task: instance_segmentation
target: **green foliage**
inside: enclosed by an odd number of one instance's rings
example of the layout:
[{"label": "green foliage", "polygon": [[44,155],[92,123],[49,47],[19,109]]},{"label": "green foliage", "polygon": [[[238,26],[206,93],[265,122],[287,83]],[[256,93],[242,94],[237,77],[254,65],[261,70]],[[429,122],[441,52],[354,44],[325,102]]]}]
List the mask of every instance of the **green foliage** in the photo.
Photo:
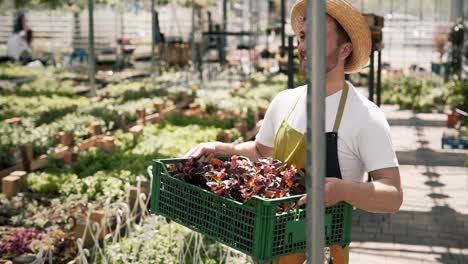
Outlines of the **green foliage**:
[{"label": "green foliage", "polygon": [[[15,7],[18,8],[31,8],[29,9],[35,8],[54,9],[70,7],[77,7],[83,9],[87,7],[87,1],[79,0],[14,0]],[[95,4],[107,4],[111,6],[120,6],[125,3],[119,0],[95,0]],[[5,0],[1,0],[0,3],[3,1]]]},{"label": "green foliage", "polygon": [[461,81],[452,81],[448,83],[443,87],[439,89],[435,89],[431,79],[425,80],[415,79],[404,76],[397,79],[385,80],[383,83],[383,90],[382,99],[384,104],[398,104],[403,109],[413,109],[417,111],[427,112],[432,110],[435,104],[453,106],[468,112],[468,83]]},{"label": "green foliage", "polygon": [[[217,111],[235,113],[224,118],[188,118],[172,115],[165,123],[145,126],[142,136],[135,137],[131,134],[118,131],[114,133],[114,145],[108,153],[95,148],[77,152],[77,161],[70,165],[65,165],[61,160],[49,159],[47,165],[42,171],[29,174],[28,185],[34,195],[61,198],[11,200],[6,203],[0,194],[0,224],[36,227],[42,229],[50,226],[65,230],[70,230],[70,223],[65,220],[70,216],[79,219],[86,211],[85,206],[89,201],[101,208],[107,197],[114,205],[125,201],[128,186],[136,184],[138,178],[143,179],[148,177],[146,170],[153,159],[180,157],[198,143],[216,140],[217,133],[226,128],[235,140],[240,135],[233,127],[237,120],[246,120],[251,128],[254,124],[252,115],[260,107],[266,107],[271,99],[285,87],[286,80],[284,75],[266,76],[260,75],[233,94],[235,99],[220,100],[215,97],[205,101],[204,109],[214,115]],[[73,84],[68,81],[61,81],[57,72],[56,78],[50,78],[47,67],[45,71],[29,74],[35,76],[36,80],[0,92],[0,116],[24,116],[21,126],[12,126],[0,121],[0,167],[11,156],[1,156],[11,149],[25,143],[33,142],[35,156],[51,151],[57,144],[57,134],[61,131],[73,131],[73,143],[77,143],[87,137],[89,125],[94,122],[100,123],[104,131],[116,128],[120,115],[124,115],[127,123],[135,121],[135,110],[144,106],[148,114],[154,113],[154,102],[165,102],[168,107],[171,103],[166,98],[177,101],[185,99],[192,89],[181,86],[164,87],[160,82],[154,90],[147,81],[106,86],[99,94],[103,97],[111,97],[96,101],[75,95]],[[228,250],[211,240],[192,233],[188,234],[188,230],[174,224],[169,227],[163,218],[145,217],[142,222],[132,225],[130,235],[111,245],[105,244],[105,256],[109,263],[193,263],[195,258],[198,263],[243,263],[243,259],[227,258]],[[16,65],[0,66],[0,75],[28,75],[27,69],[22,73]],[[165,85],[170,84],[176,73],[161,78]]]},{"label": "green foliage", "polygon": [[69,216],[75,219],[79,219],[84,216],[87,210],[87,205],[88,201],[85,197],[77,195],[72,195],[65,197],[54,197],[50,198],[46,197],[33,196],[28,194],[20,194],[10,199],[5,199],[7,198],[0,193],[0,225],[32,227],[42,230],[51,227],[59,227],[65,230],[70,230],[73,223],[69,221]]},{"label": "green foliage", "polygon": [[464,81],[453,81],[449,83],[448,82],[447,89],[448,87],[447,100],[447,104],[454,106],[466,112],[468,112],[468,82]]},{"label": "green foliage", "polygon": [[52,71],[50,72],[55,72],[55,68],[42,68],[26,67],[20,64],[12,63],[3,63],[1,64],[0,65],[0,76],[3,80],[4,79],[23,77],[36,77],[45,75],[47,72]]},{"label": "green foliage", "polygon": [[234,124],[240,119],[232,117],[221,120],[215,116],[211,116],[207,118],[202,117],[198,116],[192,116],[188,117],[177,113],[173,113],[166,120],[167,122],[177,126],[198,125],[202,127],[213,127],[225,129],[229,129],[234,127]]},{"label": "green foliage", "polygon": [[132,225],[132,231],[128,236],[121,239],[118,243],[105,245],[105,252],[108,262],[120,264],[127,263],[149,263],[153,264],[176,263],[186,264],[199,263],[208,263],[212,264],[231,263],[241,264],[249,263],[246,258],[241,258],[237,256],[226,247],[197,233],[191,231],[179,225],[171,223],[168,224],[163,217],[150,216],[145,218],[143,222],[137,225]]},{"label": "green foliage", "polygon": [[169,158],[180,157],[190,150],[190,148],[201,142],[208,142],[216,140],[216,136],[220,129],[209,127],[202,127],[195,125],[191,125],[183,127],[175,126],[164,122],[163,124],[150,126],[145,127],[143,135],[141,137],[142,139],[131,152],[136,155],[155,155],[155,158]]},{"label": "green foliage", "polygon": [[163,89],[158,86],[156,89],[152,89],[151,83],[147,81],[143,81],[135,82],[126,81],[126,82],[115,84],[110,84],[103,88],[98,91],[98,95],[103,96],[109,95],[110,97],[119,98],[120,102],[122,103],[127,101],[136,100],[143,98],[162,97],[167,95],[168,93],[166,89]]},{"label": "green foliage", "polygon": [[16,135],[8,135],[15,129],[10,129],[10,127],[5,124],[0,123],[0,169],[8,167],[15,165],[19,160],[15,159],[14,153],[19,151],[17,148],[18,145],[16,143],[21,139],[14,137]]},{"label": "green foliage", "polygon": [[261,103],[265,104],[265,102],[269,103],[273,98],[277,94],[281,91],[287,88],[287,76],[283,74],[268,75],[258,74],[254,74],[251,79],[244,88],[239,91],[236,95],[243,98],[256,99],[260,99],[265,100]]},{"label": "green foliage", "polygon": [[27,82],[9,89],[2,90],[0,93],[4,95],[13,95],[25,97],[40,96],[59,96],[80,98],[81,97],[76,95],[76,90],[72,81],[68,80],[63,81],[56,75],[52,75],[52,72],[49,72],[45,75],[36,77],[33,81]]},{"label": "green foliage", "polygon": [[77,161],[69,167],[64,165],[63,162],[51,160],[43,172],[32,173],[28,178],[30,189],[37,193],[60,194],[64,195],[79,194],[86,196],[89,200],[97,200],[104,196],[111,197],[114,201],[125,196],[126,185],[135,183],[138,176],[148,177],[146,170],[153,159],[175,157],[180,156],[187,152],[190,147],[202,142],[214,141],[219,130],[211,127],[205,128],[194,125],[181,127],[165,123],[165,124],[146,126],[142,135],[136,139],[131,134],[119,132],[114,135],[115,144],[110,154],[95,148],[79,152]]},{"label": "green foliage", "polygon": [[155,1],[156,3],[154,4],[158,5],[162,5],[160,6],[167,5],[169,2],[169,0],[157,0]]},{"label": "green foliage", "polygon": [[[208,6],[216,5],[217,1],[218,0],[195,0],[194,3],[194,7],[199,8],[200,8],[204,7],[205,1]],[[192,1],[190,0],[177,0],[179,6],[187,8],[192,6]]]},{"label": "green foliage", "polygon": [[37,193],[49,194],[58,193],[60,186],[70,178],[68,174],[52,174],[44,172],[40,172],[36,173],[28,174],[28,182],[29,188],[33,191]]},{"label": "green foliage", "polygon": [[126,120],[129,122],[135,122],[136,120],[136,110],[140,108],[145,108],[146,113],[147,115],[152,113],[155,112],[154,105],[156,101],[156,100],[148,98],[145,98],[141,99],[132,101],[128,101],[122,104],[117,104],[113,106],[113,107],[117,113],[122,114],[124,115]]},{"label": "green foliage", "polygon": [[115,99],[104,99],[100,101],[92,104],[86,107],[81,108],[76,112],[83,114],[92,116],[98,119],[103,120],[108,128],[112,130],[117,128],[120,122],[119,117],[119,113],[115,107]]},{"label": "green foliage", "polygon": [[431,94],[432,92],[432,82],[427,80],[415,79],[404,76],[398,79],[385,80],[384,85],[384,90],[382,94],[382,102],[385,104],[398,104],[401,109],[412,109],[421,112],[430,112],[434,107],[434,99]]},{"label": "green foliage", "polygon": [[[285,76],[281,75],[265,77],[259,74],[244,90],[240,90],[232,100],[207,100],[205,106],[208,112],[220,111],[236,113],[231,117],[221,120],[214,117],[206,119],[197,117],[184,118],[173,115],[166,124],[145,127],[144,135],[136,140],[129,134],[118,132],[115,136],[116,145],[111,156],[96,149],[79,153],[78,161],[70,168],[65,168],[60,162],[52,161],[44,174],[38,174],[32,177],[32,188],[39,192],[50,193],[86,192],[83,187],[83,182],[76,182],[101,172],[111,172],[130,171],[130,176],[113,175],[118,179],[129,178],[133,181],[137,175],[146,175],[145,167],[156,157],[174,157],[182,155],[197,143],[215,140],[219,129],[232,129],[237,120],[247,120],[249,127],[254,127],[252,115],[259,105],[266,106],[273,96],[284,87]],[[115,128],[120,114],[124,115],[127,122],[135,121],[135,112],[137,108],[145,107],[148,115],[154,111],[154,103],[163,101],[164,97],[142,98],[148,96],[171,96],[180,101],[190,90],[185,87],[175,87],[150,91],[148,83],[142,82],[108,86],[102,92],[116,97],[91,103],[88,98],[73,96],[70,89],[60,90],[60,85],[67,82],[55,82],[47,78],[47,72],[33,73],[39,78],[35,81],[24,85],[18,91],[19,95],[7,92],[0,98],[2,105],[0,112],[4,115],[11,115],[35,116],[31,118],[23,118],[22,126],[12,126],[0,122],[0,146],[1,151],[0,164],[11,164],[10,155],[5,155],[10,149],[23,144],[33,142],[35,156],[48,152],[57,145],[57,134],[61,131],[73,132],[73,143],[77,143],[88,136],[89,125],[94,122],[101,124],[104,131]],[[8,65],[1,68],[3,74],[14,74],[22,68]],[[96,183],[88,182],[87,186],[98,186],[93,190],[101,191],[101,182]],[[61,188],[65,182],[75,183],[73,187]],[[33,95],[34,93],[42,95],[27,97],[22,95]],[[233,129],[232,134],[239,136]],[[61,96],[53,95],[62,92]],[[42,80],[40,74],[44,75]]]},{"label": "green foliage", "polygon": [[46,153],[56,146],[58,143],[57,134],[62,131],[67,132],[73,132],[73,144],[81,141],[88,136],[90,123],[97,123],[102,125],[102,131],[107,131],[104,121],[89,115],[79,115],[75,113],[71,113],[61,118],[50,124],[44,124],[35,128],[35,120],[28,118],[22,120],[22,126],[15,126],[0,122],[0,149],[5,150],[0,153],[0,165],[5,162],[3,156],[7,153],[6,151],[14,147],[17,147],[27,143],[33,143],[34,156],[38,156]]},{"label": "green foliage", "polygon": [[15,117],[37,117],[37,126],[45,123],[49,123],[62,116],[73,111],[73,109],[89,105],[89,99],[84,98],[73,98],[61,96],[43,96],[43,95],[31,97],[26,97],[14,95],[2,95],[0,98],[0,120]]},{"label": "green foliage", "polygon": [[180,250],[184,253],[180,263],[188,264],[192,263],[194,259],[198,259],[198,262],[203,263],[210,263],[214,264],[219,263],[225,263],[228,252],[227,248],[218,243],[214,240],[210,239],[199,234],[191,233],[186,234],[183,238],[182,249]]},{"label": "green foliage", "polygon": [[135,182],[135,177],[127,171],[123,171],[107,172],[99,171],[94,174],[87,177],[81,178],[79,176],[68,171],[56,172],[52,173],[48,172],[41,172],[33,173],[28,176],[28,181],[29,187],[34,193],[67,195],[77,194],[88,199],[93,201],[105,199],[110,197],[112,201],[117,201],[124,198],[126,194],[126,186],[129,181]]},{"label": "green foliage", "polygon": [[51,148],[56,145],[57,140],[55,136],[57,131],[46,125],[35,128],[34,123],[34,119],[27,118],[22,120],[22,126],[16,126],[0,122],[0,167],[5,164],[4,158],[10,156],[8,153],[11,148],[15,148],[27,143],[34,143],[34,153],[36,156],[47,152]]},{"label": "green foliage", "polygon": [[47,126],[50,127],[52,131],[57,131],[55,135],[62,131],[67,132],[73,132],[73,139],[74,143],[77,143],[88,137],[89,133],[89,126],[94,123],[101,125],[103,134],[109,129],[106,126],[104,121],[93,116],[89,115],[82,115],[75,113],[71,113],[51,124]]},{"label": "green foliage", "polygon": [[287,77],[281,74],[266,76],[262,74],[255,74],[250,82],[243,84],[241,88],[236,88],[232,89],[230,98],[226,93],[220,92],[212,92],[204,94],[196,99],[196,102],[199,103],[203,111],[211,115],[217,113],[222,113],[226,118],[213,117],[203,118],[205,120],[197,120],[197,118],[180,118],[180,120],[174,120],[175,117],[170,118],[171,122],[178,124],[188,123],[194,121],[196,124],[205,125],[211,124],[216,127],[227,128],[232,128],[237,121],[246,121],[248,130],[256,126],[254,117],[261,108],[267,108],[271,101],[278,93],[286,88]]},{"label": "green foliage", "polygon": [[83,151],[78,154],[78,159],[71,168],[71,171],[76,174],[81,178],[91,176],[100,171],[120,171],[125,170],[131,173],[127,181],[134,182],[137,175],[143,175],[147,176],[146,172],[146,168],[154,157],[148,154],[146,155],[136,155],[132,153],[116,147],[112,149],[112,155],[95,148],[93,148],[87,151]]},{"label": "green foliage", "polygon": [[147,217],[141,225],[132,225],[133,232],[128,236],[121,239],[118,243],[105,245],[105,253],[110,263],[122,264],[127,263],[149,263],[153,264],[174,263],[178,263],[179,247],[179,242],[177,238],[182,232],[188,232],[180,226],[173,224],[168,225],[163,217]]}]

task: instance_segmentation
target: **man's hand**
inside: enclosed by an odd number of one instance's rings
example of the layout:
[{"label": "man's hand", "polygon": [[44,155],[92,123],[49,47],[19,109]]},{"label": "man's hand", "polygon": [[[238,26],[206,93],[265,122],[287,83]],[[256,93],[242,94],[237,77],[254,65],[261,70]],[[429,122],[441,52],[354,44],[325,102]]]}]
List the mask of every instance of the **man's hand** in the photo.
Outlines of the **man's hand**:
[{"label": "man's hand", "polygon": [[193,148],[187,153],[186,152],[185,157],[206,160],[206,161],[210,160],[215,156],[221,154],[216,151],[220,152],[220,149],[219,142],[208,142],[206,143],[202,143],[198,145]]},{"label": "man's hand", "polygon": [[[344,200],[343,193],[343,181],[339,179],[335,178],[331,178],[327,177],[326,179],[325,177],[325,207],[331,207]],[[307,196],[304,196],[299,200],[298,205],[300,206],[306,203]]]},{"label": "man's hand", "polygon": [[254,141],[250,141],[239,144],[216,142],[202,143],[196,146],[189,151],[185,156],[187,158],[194,158],[198,159],[200,158],[204,161],[209,161],[215,156],[226,156],[237,155],[246,157],[252,160],[257,160],[260,158],[271,157],[273,153],[273,148],[268,147]]},{"label": "man's hand", "polygon": [[335,178],[325,178],[325,205],[327,208],[335,205],[340,202],[344,201],[343,192],[344,194],[343,187],[343,180],[342,180]]}]

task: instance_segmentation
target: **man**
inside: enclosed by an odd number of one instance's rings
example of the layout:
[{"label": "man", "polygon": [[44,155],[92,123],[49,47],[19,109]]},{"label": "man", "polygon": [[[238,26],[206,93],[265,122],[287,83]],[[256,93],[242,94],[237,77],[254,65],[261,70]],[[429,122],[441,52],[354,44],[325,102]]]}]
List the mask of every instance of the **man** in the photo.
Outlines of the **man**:
[{"label": "man", "polygon": [[[398,211],[402,203],[402,192],[398,164],[392,145],[389,126],[381,110],[363,96],[349,83],[345,81],[345,73],[357,72],[367,64],[371,48],[371,39],[368,25],[360,13],[345,0],[327,0],[326,35],[326,87],[312,87],[316,89],[326,89],[326,113],[327,177],[325,181],[326,207],[332,206],[343,201],[363,210],[371,212],[393,213]],[[254,160],[265,157],[274,157],[304,169],[306,144],[304,133],[306,129],[306,86],[284,91],[277,95],[269,107],[262,126],[256,140],[236,145],[218,142],[201,144],[192,149],[186,156],[197,158],[203,157],[210,158],[215,155],[242,155]],[[306,26],[305,19],[306,0],[298,0],[292,9],[291,18],[291,25],[299,41],[300,68],[302,72],[306,73]],[[338,246],[332,248],[333,263],[348,263],[348,250]],[[306,259],[302,253],[279,258],[278,263],[301,263]],[[366,182],[365,172],[368,172],[373,181]]]}]

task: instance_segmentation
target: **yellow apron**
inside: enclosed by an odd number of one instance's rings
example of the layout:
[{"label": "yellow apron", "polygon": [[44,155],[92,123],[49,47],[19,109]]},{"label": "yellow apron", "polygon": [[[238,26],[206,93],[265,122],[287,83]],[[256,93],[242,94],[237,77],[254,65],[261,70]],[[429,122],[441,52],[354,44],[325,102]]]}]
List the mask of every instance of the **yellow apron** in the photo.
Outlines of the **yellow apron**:
[{"label": "yellow apron", "polygon": [[[276,135],[275,140],[273,154],[273,158],[280,160],[290,165],[295,165],[298,169],[305,168],[306,150],[306,139],[305,135],[291,127],[287,122],[290,116],[296,107],[300,99],[305,93],[298,97],[293,107],[289,112],[283,121]],[[349,89],[347,83],[345,83],[341,97],[332,133],[327,133],[327,143],[329,138],[334,140],[335,150],[331,149],[331,155],[336,157],[330,159],[330,153],[327,153],[327,158],[334,161],[330,167],[328,162],[327,164],[327,176],[336,176],[341,178],[341,174],[339,170],[339,164],[334,165],[333,163],[338,163],[336,146],[337,134],[341,121],[345,106]],[[330,247],[333,264],[347,264],[349,256],[349,247],[334,246]],[[305,253],[298,253],[281,257],[273,261],[273,263],[284,264],[301,264],[306,260]],[[337,169],[339,175],[328,175],[332,171],[336,171]]]}]

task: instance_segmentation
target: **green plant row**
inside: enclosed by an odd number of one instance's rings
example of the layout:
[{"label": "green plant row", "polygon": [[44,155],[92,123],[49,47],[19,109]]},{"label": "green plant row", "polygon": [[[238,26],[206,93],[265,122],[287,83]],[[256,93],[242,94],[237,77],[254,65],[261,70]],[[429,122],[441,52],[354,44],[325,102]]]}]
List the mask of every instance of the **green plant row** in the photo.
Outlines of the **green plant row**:
[{"label": "green plant row", "polygon": [[429,112],[438,106],[456,107],[465,111],[468,111],[468,83],[461,81],[451,81],[439,87],[436,86],[431,78],[413,78],[403,75],[401,78],[389,79],[384,80],[383,85],[382,102],[385,104],[394,104],[399,105],[401,109],[411,109],[420,112]]},{"label": "green plant row", "polygon": [[180,157],[198,143],[216,140],[216,136],[220,129],[209,127],[201,127],[196,125],[184,126],[175,126],[168,123],[163,124],[146,126],[142,135],[136,138],[132,134],[119,131],[114,135],[115,145],[109,153],[93,148],[78,153],[77,161],[70,166],[65,166],[61,160],[50,160],[46,168],[41,172],[32,173],[28,177],[29,188],[35,193],[68,195],[73,194],[81,194],[92,200],[98,200],[106,196],[115,200],[125,196],[127,185],[136,183],[137,176],[148,178],[146,169],[154,158]]}]

